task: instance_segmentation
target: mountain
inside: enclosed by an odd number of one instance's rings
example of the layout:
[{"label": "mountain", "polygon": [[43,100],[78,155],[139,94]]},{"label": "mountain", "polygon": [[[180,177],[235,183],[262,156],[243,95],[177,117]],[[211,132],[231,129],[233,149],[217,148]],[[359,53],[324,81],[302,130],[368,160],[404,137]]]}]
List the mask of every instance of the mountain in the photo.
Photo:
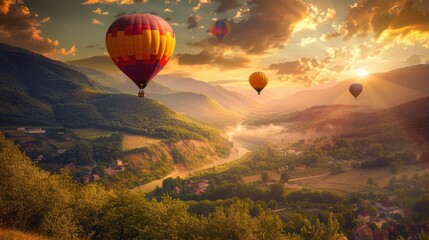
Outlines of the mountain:
[{"label": "mountain", "polygon": [[[429,86],[427,76],[429,76],[429,65],[417,65],[382,73],[373,74],[363,78],[357,78],[345,80],[327,89],[319,89],[315,90],[311,89],[299,92],[280,100],[271,103],[272,111],[287,112],[302,109],[316,105],[348,104],[359,105],[366,105],[374,107],[383,108],[394,106],[400,104],[429,95]],[[355,82],[360,82],[363,86],[363,91],[359,97],[355,99],[351,96],[348,90],[349,85]]]},{"label": "mountain", "polygon": [[[234,124],[240,120],[242,114],[250,111],[254,111],[259,104],[249,98],[241,94],[234,92],[199,81],[191,79],[177,78],[171,79],[164,76],[157,76],[145,89],[146,97],[155,99],[176,111],[181,112],[200,121],[221,126]],[[117,68],[107,56],[99,56],[85,59],[66,62],[79,71],[84,73],[96,82],[102,84],[129,94],[136,94],[138,89],[133,82],[129,80],[127,76],[117,70]],[[165,79],[165,83],[160,81]]]},{"label": "mountain", "polygon": [[209,125],[199,122],[177,113],[156,101],[127,94],[115,94],[86,75],[65,64],[22,49],[0,44],[0,112],[1,118],[0,123],[2,127],[19,125],[30,126],[58,126],[68,128],[92,128],[126,132],[127,133],[159,138],[166,141],[165,146],[167,148],[184,141],[195,141],[200,143],[201,154],[207,155],[207,151],[211,151],[212,155],[224,154],[229,147],[228,141],[221,136],[217,129]]},{"label": "mountain", "polygon": [[[127,76],[120,72],[105,72],[101,71],[91,68],[86,67],[82,67],[71,65],[73,68],[89,77],[93,81],[105,86],[115,89],[123,93],[128,93],[134,95],[136,95],[138,91],[138,88]],[[163,86],[153,80],[145,89],[145,92],[150,93],[162,94],[166,94],[176,92],[171,89],[167,87]]]},{"label": "mountain", "polygon": [[67,61],[66,63],[73,66],[95,69],[102,72],[117,72],[118,70],[116,66],[110,58],[111,57],[105,56],[93,56],[93,57],[82,59],[70,61]]},{"label": "mountain", "polygon": [[235,111],[241,113],[245,113],[255,111],[261,106],[257,101],[247,97],[239,93],[232,91],[226,89],[220,86],[214,86],[208,83],[190,78],[169,76],[170,75],[161,75],[156,78],[156,81],[163,85],[168,87],[177,91],[181,91],[192,92],[203,94],[213,99],[227,109]]},{"label": "mountain", "polygon": [[180,93],[160,94],[156,94],[150,93],[146,95],[150,98],[157,100],[176,111],[181,112],[195,119],[218,126],[230,125],[239,122],[242,116],[232,111],[227,110],[218,103],[212,99],[204,95],[190,92],[178,92]]}]

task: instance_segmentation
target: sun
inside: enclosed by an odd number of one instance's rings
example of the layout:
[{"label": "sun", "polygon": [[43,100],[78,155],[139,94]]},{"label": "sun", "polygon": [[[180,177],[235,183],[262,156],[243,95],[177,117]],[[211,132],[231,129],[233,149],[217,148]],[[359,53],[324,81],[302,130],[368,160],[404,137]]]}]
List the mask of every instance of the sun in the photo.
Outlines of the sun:
[{"label": "sun", "polygon": [[359,69],[358,74],[359,76],[363,77],[368,75],[369,74],[368,71],[363,68],[361,69]]}]

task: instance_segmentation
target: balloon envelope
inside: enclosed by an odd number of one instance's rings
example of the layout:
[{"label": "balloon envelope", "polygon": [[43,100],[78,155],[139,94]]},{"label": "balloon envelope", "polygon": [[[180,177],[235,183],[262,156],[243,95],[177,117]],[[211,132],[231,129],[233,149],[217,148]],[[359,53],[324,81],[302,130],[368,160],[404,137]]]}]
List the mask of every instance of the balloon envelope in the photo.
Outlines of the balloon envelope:
[{"label": "balloon envelope", "polygon": [[350,93],[356,98],[359,96],[363,89],[363,86],[360,84],[358,83],[354,83],[350,85],[349,88]]},{"label": "balloon envelope", "polygon": [[131,14],[120,17],[113,22],[109,28],[106,35],[106,48],[111,58],[118,68],[123,72],[140,88],[142,93],[148,82],[152,80],[167,63],[170,59],[174,51],[175,45],[175,35],[171,27],[166,21],[159,17],[151,14],[144,13],[144,14],[139,13],[137,14]]},{"label": "balloon envelope", "polygon": [[260,72],[255,72],[250,75],[249,80],[250,85],[258,92],[258,96],[260,93],[268,83],[268,78],[264,73]]},{"label": "balloon envelope", "polygon": [[231,29],[231,27],[229,23],[225,20],[217,20],[217,21],[213,23],[210,29],[210,33],[217,39],[219,43],[228,35]]}]

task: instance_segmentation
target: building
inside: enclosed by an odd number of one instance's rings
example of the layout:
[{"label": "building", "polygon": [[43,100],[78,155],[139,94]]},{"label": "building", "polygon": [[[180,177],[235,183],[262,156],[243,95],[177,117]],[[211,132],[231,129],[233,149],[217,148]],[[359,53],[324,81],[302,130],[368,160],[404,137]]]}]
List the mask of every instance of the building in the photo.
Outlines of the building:
[{"label": "building", "polygon": [[17,131],[24,131],[27,129],[24,127],[19,127],[18,126]]},{"label": "building", "polygon": [[374,240],[374,238],[372,230],[365,224],[358,227],[354,230],[354,239],[357,240]]},{"label": "building", "polygon": [[27,133],[32,134],[45,134],[46,132],[46,131],[40,128],[36,129],[29,129],[27,132]]}]

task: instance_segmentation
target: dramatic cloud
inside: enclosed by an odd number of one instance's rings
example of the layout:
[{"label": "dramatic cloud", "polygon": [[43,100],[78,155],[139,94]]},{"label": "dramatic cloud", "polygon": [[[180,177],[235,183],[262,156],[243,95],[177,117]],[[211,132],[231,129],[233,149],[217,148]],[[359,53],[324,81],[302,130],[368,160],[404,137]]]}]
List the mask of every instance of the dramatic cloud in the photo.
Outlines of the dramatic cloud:
[{"label": "dramatic cloud", "polygon": [[107,15],[110,13],[108,11],[104,11],[99,8],[96,9],[91,12],[101,15]]},{"label": "dramatic cloud", "polygon": [[99,25],[105,25],[103,23],[98,20],[94,18],[92,20],[92,24]]},{"label": "dramatic cloud", "polygon": [[413,45],[419,43],[428,48],[429,48],[429,1],[409,0],[360,0],[350,7],[348,15],[345,21],[339,25],[338,30],[330,34],[326,35],[327,38],[340,37],[347,39],[351,37],[363,37],[369,34],[381,42],[388,42],[392,41],[408,45]]},{"label": "dramatic cloud", "polygon": [[[252,0],[247,2],[249,8],[240,10],[236,14],[235,22],[230,22],[231,26],[231,31],[228,37],[222,43],[229,46],[239,48],[250,54],[263,54],[270,50],[282,48],[292,36],[298,26],[300,26],[300,29],[309,28],[307,25],[311,23],[312,27],[322,22],[331,19],[333,12],[323,12],[315,6],[298,0]],[[246,17],[242,19],[242,13],[246,13]],[[306,23],[301,26],[300,23]]]},{"label": "dramatic cloud", "polygon": [[26,6],[22,0],[10,1],[12,0],[0,0],[0,42],[28,49],[29,50],[55,58],[59,55],[72,55],[76,53],[76,48],[74,45],[69,51],[63,48],[59,49],[59,41],[46,37],[42,36],[40,28],[41,24],[48,22],[51,18],[47,17],[39,21],[39,16],[30,12],[30,9]]},{"label": "dramatic cloud", "polygon": [[212,2],[216,3],[220,3],[220,4],[215,11],[217,13],[225,12],[229,10],[234,9],[240,6],[238,3],[238,0],[212,0]]},{"label": "dramatic cloud", "polygon": [[179,54],[175,56],[178,58],[178,65],[200,65],[211,64],[209,65],[214,66],[227,70],[248,67],[250,60],[246,58],[238,56],[231,55],[230,53],[221,53],[221,50],[217,49],[218,52],[210,52],[203,50],[197,54]]},{"label": "dramatic cloud", "polygon": [[316,59],[302,58],[302,59],[295,61],[287,62],[276,64],[271,64],[269,67],[270,70],[274,70],[279,75],[298,75],[306,73],[306,72],[311,70],[314,68],[319,67],[320,64],[318,63]]},{"label": "dramatic cloud", "polygon": [[201,16],[197,15],[192,15],[188,17],[187,21],[188,25],[187,27],[188,29],[192,29],[196,27],[197,27],[197,26],[201,19]]},{"label": "dramatic cloud", "polygon": [[179,54],[177,55],[178,59],[178,64],[181,65],[193,65],[208,64],[212,62],[213,60],[212,56],[207,52],[203,50],[198,54]]}]

